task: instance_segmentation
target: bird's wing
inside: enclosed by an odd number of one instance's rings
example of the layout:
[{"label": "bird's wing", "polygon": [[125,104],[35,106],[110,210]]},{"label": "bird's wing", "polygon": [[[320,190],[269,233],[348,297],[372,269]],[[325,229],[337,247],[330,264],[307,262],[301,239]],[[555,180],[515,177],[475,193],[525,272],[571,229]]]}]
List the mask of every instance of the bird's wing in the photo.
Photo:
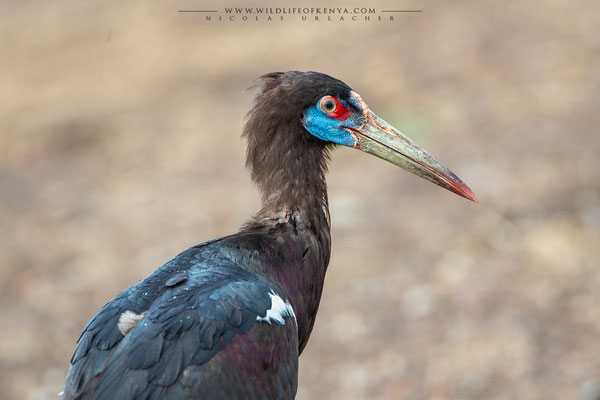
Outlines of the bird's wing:
[{"label": "bird's wing", "polygon": [[[123,292],[101,309],[87,325],[79,339],[65,387],[63,398],[100,399],[175,398],[180,399],[195,398],[202,389],[203,380],[223,385],[228,384],[227,379],[240,377],[239,368],[248,368],[253,360],[244,360],[244,354],[261,346],[268,350],[267,359],[253,361],[260,362],[259,368],[272,368],[272,379],[285,383],[283,391],[295,391],[297,362],[297,329],[293,309],[277,294],[279,290],[255,275],[233,264],[231,260],[188,250],[136,285]],[[280,336],[284,337],[283,350],[273,353],[272,347],[276,345],[275,338]],[[228,354],[233,349],[243,354]]]}]

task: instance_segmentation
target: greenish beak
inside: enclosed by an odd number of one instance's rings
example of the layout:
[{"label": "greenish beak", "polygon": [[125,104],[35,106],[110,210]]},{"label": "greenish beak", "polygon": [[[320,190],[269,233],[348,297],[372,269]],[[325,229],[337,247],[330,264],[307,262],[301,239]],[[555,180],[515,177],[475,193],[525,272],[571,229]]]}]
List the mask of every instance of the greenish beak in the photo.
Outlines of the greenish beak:
[{"label": "greenish beak", "polygon": [[357,93],[353,92],[353,96],[362,106],[365,119],[363,124],[357,128],[343,127],[354,136],[356,142],[354,147],[397,165],[414,174],[430,181],[460,196],[478,203],[477,197],[468,186],[449,169],[430,155],[429,153],[371,111]]}]

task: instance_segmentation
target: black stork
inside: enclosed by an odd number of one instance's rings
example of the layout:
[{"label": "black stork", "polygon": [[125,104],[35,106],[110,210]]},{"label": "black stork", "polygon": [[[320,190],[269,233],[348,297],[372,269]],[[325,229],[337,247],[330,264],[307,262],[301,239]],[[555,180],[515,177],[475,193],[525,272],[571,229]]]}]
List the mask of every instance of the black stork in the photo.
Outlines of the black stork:
[{"label": "black stork", "polygon": [[329,151],[337,145],[353,147],[386,160],[472,201],[477,201],[475,194],[454,174],[420,147],[371,111],[361,97],[342,81],[321,73],[292,71],[266,74],[262,78],[262,87],[249,114],[243,133],[248,142],[247,163],[252,178],[262,191],[262,208],[238,233],[203,243],[184,251],[141,281],[120,293],[95,314],[80,335],[63,392],[63,399],[294,399],[297,390],[298,358],[306,345],[315,322],[330,254],[330,225],[325,177]]}]

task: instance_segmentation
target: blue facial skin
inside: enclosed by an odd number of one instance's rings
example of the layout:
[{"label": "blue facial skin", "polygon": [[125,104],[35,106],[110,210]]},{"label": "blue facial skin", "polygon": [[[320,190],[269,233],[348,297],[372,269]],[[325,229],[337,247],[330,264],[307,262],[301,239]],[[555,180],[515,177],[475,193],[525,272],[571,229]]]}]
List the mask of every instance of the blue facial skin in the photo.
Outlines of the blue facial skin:
[{"label": "blue facial skin", "polygon": [[[319,102],[313,106],[306,111],[302,120],[302,124],[309,133],[318,138],[327,141],[351,147],[355,145],[355,138],[345,129],[340,127],[348,127],[361,126],[354,113],[344,121],[331,117],[320,108]],[[345,107],[351,109],[345,101],[339,100]]]}]

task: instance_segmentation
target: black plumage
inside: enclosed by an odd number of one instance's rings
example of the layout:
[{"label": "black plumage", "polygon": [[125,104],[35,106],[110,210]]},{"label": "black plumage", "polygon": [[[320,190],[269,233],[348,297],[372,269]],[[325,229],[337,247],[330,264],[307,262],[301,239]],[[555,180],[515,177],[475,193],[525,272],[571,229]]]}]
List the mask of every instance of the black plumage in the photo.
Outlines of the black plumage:
[{"label": "black plumage", "polygon": [[[294,322],[281,325],[273,323],[235,344],[250,342],[269,351],[259,352],[254,349],[253,359],[245,358],[239,365],[226,354],[216,359],[215,354],[229,345],[235,335],[247,335],[258,322],[256,317],[264,317],[271,304],[270,292],[285,292],[276,283],[250,270],[255,264],[265,261],[254,254],[263,246],[271,244],[254,233],[241,233],[236,235],[190,248],[164,265],[147,278],[121,293],[99,311],[86,326],[80,337],[66,386],[64,398],[124,399],[144,398],[252,398],[245,387],[212,384],[205,387],[201,384],[213,380],[219,382],[234,381],[241,372],[237,367],[243,366],[245,371],[265,380],[264,388],[273,387],[274,393],[262,392],[256,394],[256,398],[289,398],[296,389],[298,342],[297,330]],[[133,329],[124,336],[117,325],[121,316],[126,310],[138,314],[146,313]],[[272,374],[265,374],[265,365],[272,365]],[[279,338],[287,338],[289,343],[280,343]],[[277,349],[272,348],[277,338]]]},{"label": "black plumage", "polygon": [[[293,398],[296,392],[298,356],[306,344],[314,322],[330,252],[329,220],[324,176],[328,144],[305,133],[299,121],[304,109],[334,88],[341,96],[350,89],[341,82],[321,74],[277,73],[263,76],[263,88],[245,126],[244,135],[248,141],[248,164],[253,179],[262,190],[264,207],[237,234],[192,247],[165,264],[148,277],[119,294],[99,311],[84,328],[73,356],[63,398],[100,399],[229,399],[233,398],[280,399]],[[271,304],[269,293],[275,293],[293,304],[295,317],[285,316],[286,324],[258,322],[256,317],[264,317]],[[127,335],[123,336],[118,327],[120,317],[126,310],[138,314],[147,313]],[[309,98],[290,96],[303,86],[307,87]],[[225,348],[238,352],[239,360],[225,352],[216,357]]]},{"label": "black plumage", "polygon": [[[377,118],[345,83],[326,75],[314,72],[271,73],[262,77],[261,88],[243,131],[248,143],[247,162],[252,178],[261,190],[263,203],[260,211],[235,234],[198,245],[183,252],[138,283],[123,291],[101,309],[84,328],[73,356],[62,399],[293,399],[297,390],[298,357],[306,345],[315,321],[330,255],[330,228],[325,174],[329,150],[334,144],[309,133],[303,124],[305,113],[325,96],[332,96],[344,103],[353,117],[344,120],[348,127],[339,127],[356,139],[353,147],[360,148],[375,127],[391,137],[397,132]],[[475,197],[458,178],[432,163],[434,159],[424,158],[418,165],[425,165],[422,173],[413,165],[410,170],[448,188],[448,181],[458,182],[449,189],[465,196]],[[384,151],[372,146],[363,149],[385,159]],[[436,181],[431,171],[441,170],[446,178]],[[401,146],[414,145],[407,138],[400,138]]]}]

